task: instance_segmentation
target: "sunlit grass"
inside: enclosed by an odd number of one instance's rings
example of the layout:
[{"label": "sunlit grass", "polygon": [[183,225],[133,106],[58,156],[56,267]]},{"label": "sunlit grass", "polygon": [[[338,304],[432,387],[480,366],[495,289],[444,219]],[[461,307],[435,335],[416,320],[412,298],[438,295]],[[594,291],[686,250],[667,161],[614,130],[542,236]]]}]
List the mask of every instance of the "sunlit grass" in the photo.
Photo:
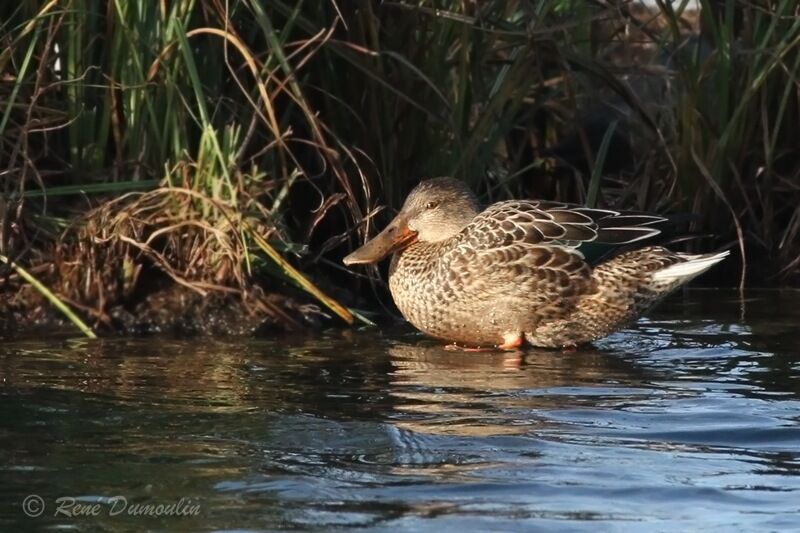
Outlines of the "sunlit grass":
[{"label": "sunlit grass", "polygon": [[20,277],[28,283],[48,301],[52,305],[57,309],[88,338],[96,338],[95,334],[89,326],[85,324],[77,314],[63,301],[23,267],[0,254],[0,261],[15,270]]}]

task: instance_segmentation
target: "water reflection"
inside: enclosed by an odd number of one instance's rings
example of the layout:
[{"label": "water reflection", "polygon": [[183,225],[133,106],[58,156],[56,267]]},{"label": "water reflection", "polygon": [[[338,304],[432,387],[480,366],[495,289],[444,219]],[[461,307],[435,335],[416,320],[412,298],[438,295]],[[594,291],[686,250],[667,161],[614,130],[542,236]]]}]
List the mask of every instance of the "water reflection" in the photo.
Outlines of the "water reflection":
[{"label": "water reflection", "polygon": [[[0,530],[46,527],[125,529],[249,529],[358,527],[396,529],[568,529],[624,528],[643,521],[659,530],[721,528],[783,530],[795,523],[800,482],[800,338],[795,334],[800,317],[798,293],[752,293],[743,308],[734,293],[699,293],[673,300],[634,329],[617,334],[590,349],[573,352],[454,353],[408,330],[331,331],[322,336],[251,340],[180,341],[160,338],[87,341],[18,340],[0,347],[0,496],[11,505],[0,508]],[[39,493],[49,502],[64,494],[94,503],[119,493],[137,502],[172,501],[188,496],[203,503],[200,518],[103,517],[77,520],[45,515],[33,522],[19,511],[22,497]]]},{"label": "water reflection", "polygon": [[[441,345],[415,344],[397,344],[389,347],[393,369],[390,384],[392,396],[397,398],[399,426],[429,433],[454,434],[483,436],[505,434],[525,434],[553,424],[538,412],[542,409],[550,409],[568,404],[579,405],[613,406],[622,394],[628,401],[639,394],[647,397],[654,393],[646,384],[648,373],[631,361],[594,349],[563,353],[545,350],[504,353],[462,353],[445,350]],[[615,383],[627,383],[624,389],[616,389]]]}]

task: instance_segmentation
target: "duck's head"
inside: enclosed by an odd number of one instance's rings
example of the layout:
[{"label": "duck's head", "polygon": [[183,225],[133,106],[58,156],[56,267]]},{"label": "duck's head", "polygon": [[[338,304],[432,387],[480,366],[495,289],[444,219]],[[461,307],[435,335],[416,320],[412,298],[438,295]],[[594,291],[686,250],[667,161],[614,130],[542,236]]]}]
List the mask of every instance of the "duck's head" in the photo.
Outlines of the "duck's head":
[{"label": "duck's head", "polygon": [[450,177],[441,177],[423,181],[412,190],[399,213],[382,232],[343,259],[345,265],[375,263],[390,254],[401,250],[416,242],[438,242],[451,238],[462,230],[479,212],[478,202],[474,195],[463,182]]}]

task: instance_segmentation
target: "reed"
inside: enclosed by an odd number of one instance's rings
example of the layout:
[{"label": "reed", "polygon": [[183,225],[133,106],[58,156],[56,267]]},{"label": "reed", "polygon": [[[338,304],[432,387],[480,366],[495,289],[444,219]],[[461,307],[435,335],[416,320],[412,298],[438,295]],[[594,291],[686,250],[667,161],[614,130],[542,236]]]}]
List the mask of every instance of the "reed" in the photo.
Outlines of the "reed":
[{"label": "reed", "polygon": [[[315,275],[345,284],[348,274],[334,264],[372,230],[381,204],[397,207],[418,178],[449,173],[466,180],[488,200],[522,195],[664,212],[689,211],[699,214],[692,230],[715,235],[703,247],[739,242],[742,257],[751,257],[753,283],[790,282],[800,276],[800,149],[795,131],[800,112],[800,9],[794,1],[701,0],[702,15],[690,14],[687,5],[659,1],[653,11],[631,2],[529,1],[332,1],[182,0],[150,4],[128,0],[27,0],[0,6],[0,166],[0,252],[20,264],[56,263],[58,267],[44,282],[65,299],[83,304],[100,323],[110,308],[149,289],[132,272],[150,271],[202,291],[245,294],[256,281],[277,292],[288,284],[308,288],[323,305],[349,320],[349,313],[309,281]],[[0,290],[11,291],[14,284],[6,276]]]}]

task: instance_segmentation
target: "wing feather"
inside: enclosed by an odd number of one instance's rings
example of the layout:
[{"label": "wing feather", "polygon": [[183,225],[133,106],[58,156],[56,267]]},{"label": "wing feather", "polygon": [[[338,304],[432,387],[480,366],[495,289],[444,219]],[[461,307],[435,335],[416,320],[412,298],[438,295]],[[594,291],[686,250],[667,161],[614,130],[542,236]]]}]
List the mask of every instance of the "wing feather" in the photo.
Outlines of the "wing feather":
[{"label": "wing feather", "polygon": [[461,232],[465,239],[469,239],[473,245],[483,248],[506,245],[516,242],[531,244],[549,244],[572,247],[584,242],[598,242],[610,244],[626,244],[653,237],[661,232],[654,225],[667,220],[661,217],[642,214],[633,214],[603,209],[596,209],[552,202],[511,200],[494,204],[481,213]]}]

